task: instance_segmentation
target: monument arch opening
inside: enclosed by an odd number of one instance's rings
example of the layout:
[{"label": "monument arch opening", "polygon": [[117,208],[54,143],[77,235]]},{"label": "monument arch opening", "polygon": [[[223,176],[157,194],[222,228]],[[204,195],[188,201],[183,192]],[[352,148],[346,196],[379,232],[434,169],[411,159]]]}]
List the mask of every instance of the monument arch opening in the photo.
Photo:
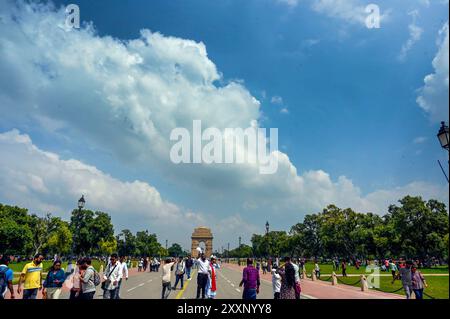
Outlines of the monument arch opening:
[{"label": "monument arch opening", "polygon": [[197,248],[200,247],[207,257],[211,256],[213,252],[213,247],[212,243],[213,239],[213,236],[210,229],[202,226],[203,227],[199,227],[195,228],[191,238],[192,242],[191,249],[191,255],[193,258],[197,258],[199,254],[199,252]]}]

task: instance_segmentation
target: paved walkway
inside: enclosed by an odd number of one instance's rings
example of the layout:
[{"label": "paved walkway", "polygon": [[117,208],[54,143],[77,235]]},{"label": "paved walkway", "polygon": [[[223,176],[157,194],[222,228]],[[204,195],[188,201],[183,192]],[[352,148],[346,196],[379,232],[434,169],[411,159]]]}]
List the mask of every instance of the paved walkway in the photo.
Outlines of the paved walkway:
[{"label": "paved walkway", "polygon": [[[313,281],[309,279],[302,279],[301,282],[302,294],[310,298],[321,299],[405,299],[405,297],[397,294],[387,293],[374,290],[370,290],[362,293],[361,288],[347,285],[340,284],[334,287],[330,282],[320,281]],[[227,264],[223,263],[221,266],[238,271],[241,271],[245,267],[234,264]],[[271,281],[272,275],[268,273],[266,274],[261,274],[261,279],[267,281]]]},{"label": "paved walkway", "polygon": [[[363,293],[360,288],[341,284],[337,286],[332,286],[330,282],[318,281],[313,281],[310,279],[304,279],[301,281],[302,291],[302,299],[404,299],[404,296],[371,290]],[[122,283],[121,296],[124,299],[159,299],[161,295],[161,269],[159,273],[150,272],[137,272],[136,268],[129,270],[129,280]],[[222,263],[222,269],[217,271],[218,275],[218,286],[217,299],[242,299],[242,288],[238,287],[241,279],[243,267],[235,264],[230,264]],[[171,292],[169,298],[172,299],[191,299],[196,297],[196,270],[193,270],[193,281],[185,281],[185,287]],[[262,282],[260,292],[258,299],[273,299],[271,274],[261,274]],[[67,299],[70,291],[64,285],[61,295],[61,299]],[[98,286],[95,298],[102,299],[102,290]],[[22,296],[16,294],[16,298],[22,298]],[[15,292],[17,292],[17,286],[14,286]],[[41,299],[41,292],[37,297]],[[174,282],[175,276],[173,275],[172,282]],[[9,298],[9,290],[6,297]]]}]

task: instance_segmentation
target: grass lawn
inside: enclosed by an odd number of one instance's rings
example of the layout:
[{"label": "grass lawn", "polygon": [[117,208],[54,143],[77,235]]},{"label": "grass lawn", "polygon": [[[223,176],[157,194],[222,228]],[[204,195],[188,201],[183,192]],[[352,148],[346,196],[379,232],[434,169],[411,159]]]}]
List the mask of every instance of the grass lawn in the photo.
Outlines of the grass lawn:
[{"label": "grass lawn", "polygon": [[[420,269],[420,271],[424,274],[430,273],[437,274],[448,274],[449,272],[448,266],[441,266],[437,267]],[[347,274],[366,274],[365,267],[361,267],[358,271],[354,266],[347,266]],[[333,272],[333,268],[332,264],[319,264],[320,269],[321,273],[326,274],[330,274]],[[310,262],[308,262],[305,266],[307,273],[310,274],[314,268],[314,263]],[[341,270],[337,271],[336,270],[336,274],[341,274]],[[383,274],[390,274],[390,272],[380,272]]]},{"label": "grass lawn", "polygon": [[[437,267],[420,270],[424,275],[429,287],[423,291],[428,295],[437,299],[449,299],[449,276],[427,276],[427,274],[448,274],[448,266],[442,267]],[[392,284],[392,276],[380,276],[380,290],[387,292],[393,292],[404,296],[403,290],[395,291],[402,287],[401,281],[397,280]],[[360,287],[359,279],[358,277],[338,277],[341,284],[343,283]],[[331,274],[333,270],[332,264],[320,264],[321,274]],[[355,267],[351,266],[347,268],[347,274],[366,274],[364,266],[357,271]],[[315,265],[312,263],[307,263],[305,266],[308,276],[312,271]],[[321,279],[331,281],[331,280],[329,275],[323,275]],[[380,272],[383,274],[390,274],[390,272]],[[341,271],[336,271],[337,275],[341,274]],[[431,298],[425,295],[424,299],[429,299]]]}]

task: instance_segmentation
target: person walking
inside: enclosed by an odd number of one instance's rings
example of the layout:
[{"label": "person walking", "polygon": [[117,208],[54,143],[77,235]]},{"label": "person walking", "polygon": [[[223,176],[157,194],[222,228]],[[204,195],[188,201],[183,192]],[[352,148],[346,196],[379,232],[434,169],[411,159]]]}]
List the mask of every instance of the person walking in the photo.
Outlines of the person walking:
[{"label": "person walking", "polygon": [[107,266],[105,270],[103,279],[102,288],[104,290],[103,297],[105,299],[115,299],[116,295],[116,291],[120,277],[119,268],[118,255],[114,253],[110,257],[110,261]]},{"label": "person walking", "polygon": [[208,273],[209,271],[208,278],[208,282],[206,292],[207,290],[207,298],[210,299],[215,299],[216,294],[217,290],[217,278],[216,269],[220,269],[220,265],[217,263],[217,259],[213,254],[210,258],[210,263]]},{"label": "person walking", "polygon": [[239,285],[240,287],[244,286],[242,299],[246,300],[254,300],[257,298],[257,294],[259,294],[260,281],[260,277],[259,272],[253,265],[253,259],[248,257],[247,262],[247,266],[243,270],[242,280]]},{"label": "person walking", "polygon": [[317,261],[316,260],[314,267],[315,274],[317,279],[320,279],[320,267]]},{"label": "person walking", "polygon": [[165,263],[162,269],[162,299],[167,299],[170,293],[171,289],[171,272],[172,272],[175,261],[169,258],[165,260]]},{"label": "person walking", "polygon": [[180,283],[181,281],[181,289],[183,289],[184,278],[185,270],[185,262],[182,257],[179,257],[178,260],[175,265],[175,274],[176,278],[175,283],[173,288],[175,291],[179,281]]},{"label": "person walking", "polygon": [[9,256],[3,255],[0,260],[0,300],[5,298],[8,289],[10,292],[10,299],[15,299],[15,295],[13,285],[13,270],[9,268],[9,264],[10,260]]},{"label": "person walking", "polygon": [[423,294],[424,288],[428,287],[427,283],[423,275],[417,268],[417,264],[414,264],[411,269],[412,277],[412,288],[415,295],[416,299],[423,299]]},{"label": "person walking", "polygon": [[26,264],[23,269],[19,278],[17,293],[20,294],[22,293],[22,283],[24,283],[23,294],[23,299],[36,299],[37,297],[38,290],[41,291],[42,289],[42,272],[43,268],[42,265],[43,255],[38,253],[34,257],[32,262]]},{"label": "person walking", "polygon": [[300,281],[300,277],[299,266],[295,263],[291,262],[292,266],[294,267],[295,275],[295,293],[296,299],[300,299],[301,290]]},{"label": "person walking", "polygon": [[193,260],[190,255],[189,255],[186,260],[185,263],[187,279],[189,282],[191,279],[191,272],[193,264]]},{"label": "person walking", "polygon": [[273,268],[272,271],[272,285],[274,297],[274,299],[280,299],[280,295],[281,283],[281,277],[276,268]]},{"label": "person walking", "polygon": [[81,292],[80,299],[85,300],[89,300],[93,299],[96,291],[95,278],[98,274],[92,265],[91,259],[86,257],[81,261],[80,272],[80,276],[79,276],[81,283]]},{"label": "person walking", "polygon": [[70,289],[70,293],[69,298],[71,300],[80,299],[81,297],[82,292],[81,287],[81,268],[80,268],[83,262],[82,259],[77,259],[75,267],[73,273],[69,275],[65,283],[68,288]]},{"label": "person walking", "polygon": [[197,259],[196,264],[198,268],[197,283],[197,289],[196,298],[199,299],[201,294],[202,299],[205,299],[206,295],[206,287],[208,282],[209,266],[210,263],[206,258],[204,253],[200,253],[200,258]]},{"label": "person walking", "polygon": [[125,261],[125,257],[123,256],[120,257],[120,262],[118,266],[119,268],[119,280],[118,285],[116,291],[116,295],[115,299],[120,299],[120,290],[123,278],[125,277],[126,282],[127,281],[129,275],[127,263]]},{"label": "person walking", "polygon": [[399,271],[399,275],[401,279],[403,288],[405,292],[406,298],[407,299],[411,299],[411,295],[413,290],[412,279],[412,274],[411,270],[412,262],[408,261],[407,261],[404,267],[400,267]]},{"label": "person walking", "polygon": [[268,265],[266,260],[264,259],[262,263],[262,266],[263,274],[266,274],[267,272],[267,267]]},{"label": "person walking", "polygon": [[389,268],[391,272],[392,276],[392,284],[393,284],[397,276],[397,272],[398,270],[397,266],[394,261],[390,260],[389,263]]},{"label": "person walking", "polygon": [[145,257],[143,263],[143,271],[145,272],[147,269],[149,261],[149,258],[147,257]]},{"label": "person walking", "polygon": [[278,270],[279,275],[280,274],[281,278],[280,299],[296,299],[295,282],[295,270],[292,264],[291,263],[290,257],[285,257],[284,262],[285,260],[285,265]]},{"label": "person walking", "polygon": [[347,265],[345,259],[342,261],[341,267],[342,269],[342,275],[343,277],[347,277],[346,269],[347,271]]},{"label": "person walking", "polygon": [[45,296],[45,299],[59,299],[63,283],[64,283],[66,278],[65,273],[63,269],[61,269],[61,261],[56,259],[51,267],[43,284],[43,296]]},{"label": "person walking", "polygon": [[160,259],[156,259],[156,272],[159,272],[159,269],[161,264]]}]

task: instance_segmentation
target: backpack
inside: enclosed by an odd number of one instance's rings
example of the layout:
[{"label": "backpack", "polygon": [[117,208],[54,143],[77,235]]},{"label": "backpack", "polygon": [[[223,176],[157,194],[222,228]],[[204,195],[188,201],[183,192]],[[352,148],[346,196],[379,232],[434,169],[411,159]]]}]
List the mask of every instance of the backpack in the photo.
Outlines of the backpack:
[{"label": "backpack", "polygon": [[94,268],[94,272],[93,281],[94,285],[96,286],[100,285],[101,281],[101,279],[99,274]]},{"label": "backpack", "polygon": [[2,267],[2,269],[0,271],[0,294],[4,294],[2,293],[6,290],[8,282],[6,276],[6,272],[9,270],[8,267]]}]

